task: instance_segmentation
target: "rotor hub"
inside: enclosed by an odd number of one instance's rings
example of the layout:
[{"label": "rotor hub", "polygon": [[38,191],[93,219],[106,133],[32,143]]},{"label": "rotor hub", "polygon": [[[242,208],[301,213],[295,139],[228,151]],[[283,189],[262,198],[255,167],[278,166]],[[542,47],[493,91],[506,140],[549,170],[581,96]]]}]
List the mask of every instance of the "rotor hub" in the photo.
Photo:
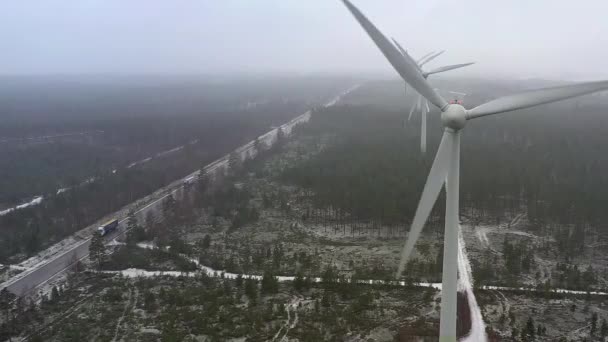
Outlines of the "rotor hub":
[{"label": "rotor hub", "polygon": [[441,117],[442,123],[445,127],[450,128],[456,131],[460,130],[465,127],[466,123],[466,111],[464,107],[458,104],[450,104],[445,111],[442,112]]}]

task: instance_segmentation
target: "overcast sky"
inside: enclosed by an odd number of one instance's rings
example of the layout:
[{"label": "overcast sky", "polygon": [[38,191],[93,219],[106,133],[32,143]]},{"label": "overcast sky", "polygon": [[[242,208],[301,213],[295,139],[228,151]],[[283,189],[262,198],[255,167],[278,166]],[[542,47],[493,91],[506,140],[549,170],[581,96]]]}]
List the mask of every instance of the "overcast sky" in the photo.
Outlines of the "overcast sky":
[{"label": "overcast sky", "polygon": [[[111,73],[186,73],[295,72],[304,73],[327,72],[376,72],[392,76],[390,66],[339,0],[1,0],[0,5],[0,74]],[[595,79],[608,76],[608,0],[602,0],[373,0],[351,0],[388,36],[395,36],[415,57],[440,48],[448,50],[434,65],[477,61],[475,66],[452,72],[456,76],[541,77],[555,79]]]}]

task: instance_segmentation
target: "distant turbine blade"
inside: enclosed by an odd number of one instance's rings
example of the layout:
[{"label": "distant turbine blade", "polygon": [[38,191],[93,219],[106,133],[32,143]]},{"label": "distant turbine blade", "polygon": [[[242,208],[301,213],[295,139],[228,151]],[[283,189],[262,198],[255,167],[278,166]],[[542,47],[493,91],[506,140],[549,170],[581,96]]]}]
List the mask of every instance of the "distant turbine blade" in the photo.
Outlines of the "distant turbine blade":
[{"label": "distant turbine blade", "polygon": [[432,88],[424,78],[418,68],[417,63],[407,56],[402,55],[399,51],[372,23],[348,0],[343,0],[345,5],[368,34],[403,79],[407,82],[423,96],[440,109],[445,109],[448,105],[447,101],[436,92]]},{"label": "distant turbine blade", "polygon": [[391,38],[395,45],[404,56],[409,54],[407,52],[402,46],[401,46],[395,38]]},{"label": "distant turbine blade", "polygon": [[424,77],[428,77],[428,75],[445,72],[451,70],[460,68],[468,66],[474,64],[474,62],[470,62],[470,63],[457,64],[440,67],[423,73]]},{"label": "distant turbine blade", "polygon": [[428,53],[423,56],[416,61],[417,64],[420,65],[420,63],[430,56],[436,53],[433,51],[432,51]]},{"label": "distant turbine blade", "polygon": [[451,159],[450,152],[452,149],[453,141],[452,134],[445,132],[443,136],[428,177],[417,209],[409,233],[408,238],[404,246],[396,275],[399,279],[407,262],[415,244],[418,239],[426,221],[435,203],[447,176]]},{"label": "distant turbine blade", "polygon": [[416,104],[413,104],[411,107],[408,118],[408,122],[411,119],[412,115],[416,108],[417,107]]},{"label": "distant turbine blade", "polygon": [[426,100],[425,102],[424,100],[421,109],[421,152],[423,155],[426,154],[426,145],[427,137],[426,139],[427,127],[427,115],[428,109]]},{"label": "distant turbine blade", "polygon": [[[413,59],[404,48],[400,45],[396,39],[392,38],[392,39],[396,46],[402,54],[404,56],[410,60],[414,61],[413,60]],[[422,71],[418,64],[416,64],[416,65],[421,72],[423,72]]]},{"label": "distant turbine blade", "polygon": [[430,112],[430,107],[429,109],[428,101],[425,101],[426,111],[427,113]]},{"label": "distant turbine blade", "polygon": [[608,81],[596,81],[556,87],[547,88],[529,91],[513,95],[507,96],[493,100],[467,111],[467,119],[472,119],[484,116],[521,109],[566,99],[595,92],[608,89]]},{"label": "distant turbine blade", "polygon": [[445,50],[442,50],[426,58],[426,59],[419,63],[420,68],[421,67],[434,59],[445,52]]}]

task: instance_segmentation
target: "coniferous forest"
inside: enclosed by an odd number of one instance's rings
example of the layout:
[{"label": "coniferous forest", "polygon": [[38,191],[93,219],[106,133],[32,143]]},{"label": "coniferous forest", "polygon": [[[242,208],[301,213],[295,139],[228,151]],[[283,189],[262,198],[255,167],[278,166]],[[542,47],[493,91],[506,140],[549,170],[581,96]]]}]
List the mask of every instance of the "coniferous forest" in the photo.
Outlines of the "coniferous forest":
[{"label": "coniferous forest", "polygon": [[[351,84],[350,80],[314,78],[304,80],[287,78],[243,79],[208,77],[92,77],[6,77],[0,89],[0,211],[28,201],[36,196],[44,196],[42,204],[0,215],[0,261],[12,256],[28,256],[86,227],[103,217],[206,165],[237,147],[304,112],[327,101]],[[182,148],[163,155],[177,147]]]},{"label": "coniferous forest", "polygon": [[[470,122],[461,139],[461,216],[501,220],[504,215],[525,210],[533,226],[555,236],[565,254],[575,254],[588,233],[608,234],[605,224],[608,214],[605,207],[608,202],[608,129],[608,97],[587,96],[575,101],[565,101],[500,116],[492,116]],[[309,189],[318,208],[332,208],[335,215],[351,220],[407,228],[412,218],[441,137],[440,113],[433,109],[428,115],[428,151],[424,157],[420,152],[420,118],[415,116],[407,123],[408,108],[397,91],[401,90],[396,82],[385,84],[373,84],[351,96],[354,100],[344,105],[315,112],[310,124],[301,128],[300,134],[332,137],[330,142],[318,156],[294,166],[284,173],[284,179]],[[466,101],[465,106],[472,107],[492,91],[490,86]],[[443,193],[435,207],[433,220],[442,221]],[[495,97],[514,89],[496,88]],[[379,89],[388,90],[383,97],[378,96]]]}]

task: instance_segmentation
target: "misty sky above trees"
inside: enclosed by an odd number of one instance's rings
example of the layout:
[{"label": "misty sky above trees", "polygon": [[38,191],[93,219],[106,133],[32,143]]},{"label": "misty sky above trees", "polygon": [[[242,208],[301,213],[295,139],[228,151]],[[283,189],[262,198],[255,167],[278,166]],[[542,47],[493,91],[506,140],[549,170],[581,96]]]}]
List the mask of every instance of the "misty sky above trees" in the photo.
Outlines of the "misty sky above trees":
[{"label": "misty sky above trees", "polygon": [[[0,40],[3,44],[0,60],[0,74],[165,73],[261,73],[265,72],[294,73],[340,72],[379,73],[394,76],[388,64],[339,0],[221,0],[180,0],[174,1],[140,0],[127,1],[119,0],[8,0],[0,3]],[[353,0],[387,35],[394,36],[416,57],[433,50],[448,50],[437,63],[478,62],[475,66],[452,72],[453,76],[476,76],[517,78],[536,77],[573,80],[607,78],[608,42],[608,2],[603,0],[557,1],[413,0],[395,0],[373,1]]]}]

